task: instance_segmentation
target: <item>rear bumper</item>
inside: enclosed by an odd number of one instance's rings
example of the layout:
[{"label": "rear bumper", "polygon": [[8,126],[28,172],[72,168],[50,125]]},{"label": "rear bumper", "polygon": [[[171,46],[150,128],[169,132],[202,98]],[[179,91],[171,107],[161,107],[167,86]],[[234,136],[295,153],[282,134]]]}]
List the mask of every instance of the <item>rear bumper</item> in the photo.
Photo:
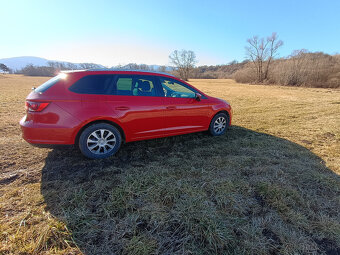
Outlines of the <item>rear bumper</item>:
[{"label": "rear bumper", "polygon": [[34,123],[32,120],[28,120],[27,116],[24,116],[19,123],[22,131],[22,135],[23,139],[29,143],[34,144],[38,146],[47,145],[58,145],[62,144],[65,145],[69,145],[74,144],[73,133],[74,135],[74,128],[68,128],[56,125],[56,124],[51,125],[49,124]]}]

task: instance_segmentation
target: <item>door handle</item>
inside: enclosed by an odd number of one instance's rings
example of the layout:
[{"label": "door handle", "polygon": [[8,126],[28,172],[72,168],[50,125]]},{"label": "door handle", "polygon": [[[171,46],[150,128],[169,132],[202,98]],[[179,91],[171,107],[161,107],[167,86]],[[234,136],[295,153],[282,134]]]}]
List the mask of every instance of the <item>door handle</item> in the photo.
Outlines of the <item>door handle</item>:
[{"label": "door handle", "polygon": [[120,107],[115,107],[116,110],[120,110],[123,111],[128,110],[131,108],[124,106],[118,106]]},{"label": "door handle", "polygon": [[169,110],[175,110],[177,108],[174,106],[167,106],[166,109]]}]

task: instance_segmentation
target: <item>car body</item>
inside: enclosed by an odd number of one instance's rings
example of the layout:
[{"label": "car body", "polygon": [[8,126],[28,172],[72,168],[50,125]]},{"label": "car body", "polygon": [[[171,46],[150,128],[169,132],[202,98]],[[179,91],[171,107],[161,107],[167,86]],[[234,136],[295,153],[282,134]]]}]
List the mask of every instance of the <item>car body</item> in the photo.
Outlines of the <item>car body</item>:
[{"label": "car body", "polygon": [[63,72],[32,91],[26,99],[27,114],[21,119],[20,123],[24,139],[31,144],[47,144],[51,145],[62,144],[77,144],[83,131],[91,125],[98,123],[106,123],[115,127],[120,133],[122,142],[126,142],[170,136],[209,130],[213,117],[222,112],[226,117],[225,129],[231,125],[232,113],[230,104],[223,100],[209,96],[186,82],[168,74],[155,72],[96,69],[92,70]]}]

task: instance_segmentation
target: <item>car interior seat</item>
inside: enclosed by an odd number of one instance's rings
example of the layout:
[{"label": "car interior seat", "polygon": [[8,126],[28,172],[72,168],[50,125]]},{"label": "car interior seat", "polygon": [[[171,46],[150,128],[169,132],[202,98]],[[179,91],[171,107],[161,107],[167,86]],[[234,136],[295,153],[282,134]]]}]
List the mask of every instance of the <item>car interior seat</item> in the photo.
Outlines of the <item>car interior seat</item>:
[{"label": "car interior seat", "polygon": [[153,94],[153,89],[151,89],[150,82],[148,81],[144,81],[138,80],[137,82],[136,80],[135,88],[133,90],[133,95],[146,96],[152,96]]}]

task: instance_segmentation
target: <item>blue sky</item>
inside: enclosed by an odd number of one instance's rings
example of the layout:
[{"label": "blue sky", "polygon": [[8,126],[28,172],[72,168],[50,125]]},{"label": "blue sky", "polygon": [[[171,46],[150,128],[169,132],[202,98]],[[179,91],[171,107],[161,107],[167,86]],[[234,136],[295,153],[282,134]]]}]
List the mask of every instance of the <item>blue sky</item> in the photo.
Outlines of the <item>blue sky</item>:
[{"label": "blue sky", "polygon": [[94,0],[42,1],[38,0],[22,1],[10,0],[12,1],[1,1],[0,19],[2,26],[0,32],[0,58],[20,56],[36,56],[51,59],[78,62],[93,62],[109,66],[134,62],[139,63],[169,65],[168,55],[175,49],[186,49],[195,51],[200,65],[221,64],[227,63],[235,59],[241,61],[245,59],[245,47],[247,38],[257,35],[265,37],[276,31],[284,43],[279,56],[287,56],[294,50],[303,48],[312,51],[321,51],[331,54],[340,52],[340,0],[318,0],[252,1],[248,0],[220,1],[179,0],[163,1],[114,1]]}]

